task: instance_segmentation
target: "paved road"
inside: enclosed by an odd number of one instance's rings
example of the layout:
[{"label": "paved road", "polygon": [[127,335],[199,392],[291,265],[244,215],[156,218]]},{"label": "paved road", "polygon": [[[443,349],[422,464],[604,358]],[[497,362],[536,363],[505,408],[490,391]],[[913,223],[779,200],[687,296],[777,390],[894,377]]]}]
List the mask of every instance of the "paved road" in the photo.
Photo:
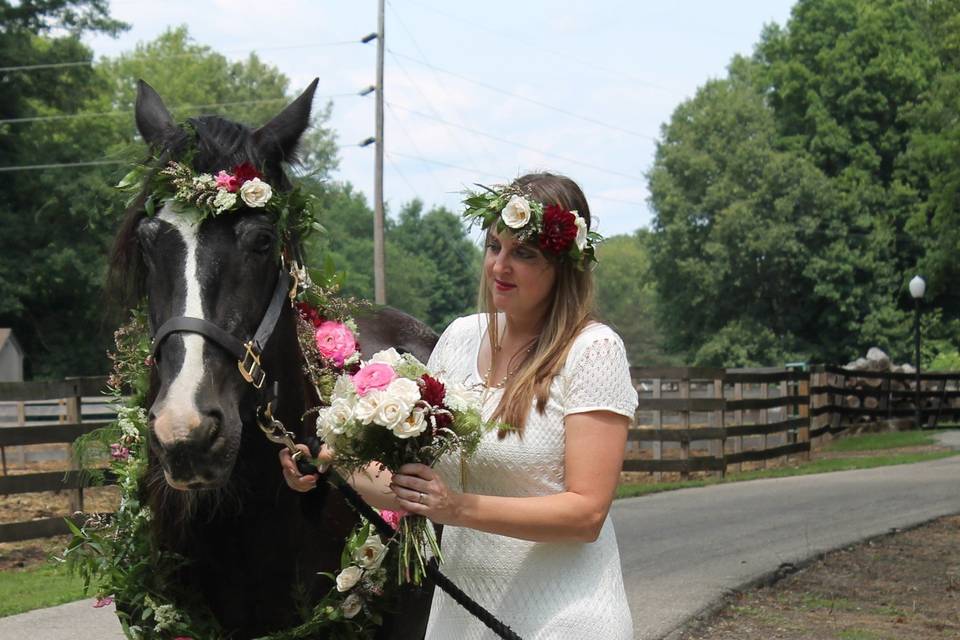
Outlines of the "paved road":
[{"label": "paved road", "polygon": [[[620,501],[613,508],[627,590],[633,614],[637,640],[664,639],[697,614],[713,606],[724,594],[776,571],[784,563],[802,563],[819,554],[870,537],[960,511],[960,456],[926,463],[809,476],[747,482],[685,490]],[[0,619],[0,640],[124,640],[111,608],[93,609],[89,600]],[[939,436],[960,449],[960,431]]]}]

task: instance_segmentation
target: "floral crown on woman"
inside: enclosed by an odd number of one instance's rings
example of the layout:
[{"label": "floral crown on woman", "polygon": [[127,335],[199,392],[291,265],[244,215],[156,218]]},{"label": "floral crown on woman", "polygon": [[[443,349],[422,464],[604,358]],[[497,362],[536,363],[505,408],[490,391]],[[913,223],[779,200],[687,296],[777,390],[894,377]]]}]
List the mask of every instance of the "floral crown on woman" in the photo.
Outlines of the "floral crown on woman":
[{"label": "floral crown on woman", "polygon": [[604,239],[600,234],[589,231],[586,220],[576,211],[569,210],[558,204],[545,205],[527,195],[516,185],[495,185],[491,187],[477,184],[481,191],[467,191],[463,203],[467,206],[462,216],[472,223],[477,222],[485,230],[495,224],[498,232],[508,229],[522,242],[535,242],[543,252],[559,257],[570,258],[579,269],[596,260],[594,247]]}]

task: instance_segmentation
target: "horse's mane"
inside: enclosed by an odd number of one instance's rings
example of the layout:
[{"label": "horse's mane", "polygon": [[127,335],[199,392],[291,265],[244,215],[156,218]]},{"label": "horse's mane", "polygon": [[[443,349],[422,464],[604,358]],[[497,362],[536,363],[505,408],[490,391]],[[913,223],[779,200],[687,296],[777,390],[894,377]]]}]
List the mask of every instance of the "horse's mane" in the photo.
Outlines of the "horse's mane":
[{"label": "horse's mane", "polygon": [[[284,158],[267,156],[255,142],[254,130],[247,126],[213,114],[189,119],[182,125],[166,131],[144,163],[151,168],[151,176],[172,160],[188,162],[197,173],[215,173],[243,163],[250,163],[262,169],[265,178],[277,191],[288,191],[292,186],[282,167],[282,161],[295,164],[297,157],[288,155]],[[141,257],[136,234],[137,225],[146,214],[145,206],[151,181],[148,177],[137,195],[126,209],[111,252],[107,280],[108,290],[120,306],[127,308],[138,305],[144,294],[144,265]]]}]

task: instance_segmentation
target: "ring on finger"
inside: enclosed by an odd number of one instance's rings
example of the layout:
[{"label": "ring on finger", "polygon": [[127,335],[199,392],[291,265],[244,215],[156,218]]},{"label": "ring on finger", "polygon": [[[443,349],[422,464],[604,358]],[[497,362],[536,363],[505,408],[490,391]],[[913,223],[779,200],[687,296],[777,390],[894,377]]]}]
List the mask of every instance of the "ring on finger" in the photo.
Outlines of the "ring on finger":
[{"label": "ring on finger", "polygon": [[423,492],[418,492],[418,503],[423,504],[423,502],[425,495]]}]

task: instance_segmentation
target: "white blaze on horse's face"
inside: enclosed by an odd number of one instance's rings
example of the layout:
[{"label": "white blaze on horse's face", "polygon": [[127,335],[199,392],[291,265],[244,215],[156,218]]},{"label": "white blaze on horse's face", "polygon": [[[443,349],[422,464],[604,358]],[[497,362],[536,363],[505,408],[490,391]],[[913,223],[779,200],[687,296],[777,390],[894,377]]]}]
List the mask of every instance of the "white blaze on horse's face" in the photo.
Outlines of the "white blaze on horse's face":
[{"label": "white blaze on horse's face", "polygon": [[[204,375],[204,339],[200,334],[180,333],[185,351],[181,368],[169,386],[161,407],[156,409],[153,426],[156,436],[165,446],[186,438],[192,430],[199,426],[202,420],[202,415],[197,405],[197,394]],[[183,270],[184,292],[183,308],[177,315],[204,319],[201,291],[197,262],[198,240],[198,225],[176,212],[168,204],[163,207],[158,217],[172,226],[180,235],[185,247]]]}]

